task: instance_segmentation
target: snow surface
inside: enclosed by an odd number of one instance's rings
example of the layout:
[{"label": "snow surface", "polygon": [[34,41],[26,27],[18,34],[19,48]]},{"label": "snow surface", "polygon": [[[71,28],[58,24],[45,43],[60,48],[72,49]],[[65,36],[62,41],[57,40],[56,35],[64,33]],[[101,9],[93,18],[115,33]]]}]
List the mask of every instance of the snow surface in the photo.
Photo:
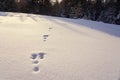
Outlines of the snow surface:
[{"label": "snow surface", "polygon": [[106,24],[101,22],[97,22],[80,19],[70,19],[53,17],[37,15],[30,14],[16,13],[9,13],[5,12],[5,13],[1,12],[0,15],[0,70],[0,80],[119,80],[120,78],[120,26],[118,25]]}]

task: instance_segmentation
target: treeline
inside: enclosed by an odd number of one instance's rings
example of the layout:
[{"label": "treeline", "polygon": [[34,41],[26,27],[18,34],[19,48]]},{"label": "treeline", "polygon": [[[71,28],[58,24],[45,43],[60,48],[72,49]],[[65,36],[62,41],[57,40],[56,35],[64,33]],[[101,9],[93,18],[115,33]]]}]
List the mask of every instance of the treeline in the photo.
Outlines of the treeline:
[{"label": "treeline", "polygon": [[43,14],[51,14],[51,9],[52,11],[51,7],[52,9],[52,4],[50,0],[0,0],[0,11],[16,12],[30,13]]},{"label": "treeline", "polygon": [[120,0],[62,0],[64,1],[60,4],[63,5],[61,10],[62,10],[62,15],[66,17],[75,18],[81,18],[88,19],[96,21],[102,21],[106,23],[119,24],[120,24]]},{"label": "treeline", "polygon": [[47,15],[57,16],[61,17],[74,18],[81,18],[88,19],[96,21],[103,21],[101,22],[116,24],[120,24],[120,0],[63,0],[60,2],[57,0],[54,2],[50,0],[0,0],[0,11],[17,12],[31,13]]}]

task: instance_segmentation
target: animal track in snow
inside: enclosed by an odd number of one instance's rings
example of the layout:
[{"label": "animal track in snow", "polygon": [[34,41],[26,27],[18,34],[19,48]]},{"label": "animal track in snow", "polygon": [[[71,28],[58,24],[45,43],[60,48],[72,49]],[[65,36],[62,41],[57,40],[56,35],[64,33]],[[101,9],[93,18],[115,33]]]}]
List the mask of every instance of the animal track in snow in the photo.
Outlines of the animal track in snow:
[{"label": "animal track in snow", "polygon": [[44,39],[45,38],[49,37],[49,35],[43,35]]},{"label": "animal track in snow", "polygon": [[38,72],[39,71],[39,67],[37,66],[33,68],[34,73],[35,72]]},{"label": "animal track in snow", "polygon": [[[50,35],[46,34],[44,35],[43,36],[43,41],[45,42]],[[48,30],[50,34],[50,31],[54,28],[50,27],[49,26]]]},{"label": "animal track in snow", "polygon": [[38,64],[40,62],[37,60],[32,62],[34,63],[32,64]]},{"label": "animal track in snow", "polygon": [[54,28],[50,27],[49,27],[49,32]]},{"label": "animal track in snow", "polygon": [[44,59],[45,53],[41,52],[40,51],[39,56],[40,59]]},{"label": "animal track in snow", "polygon": [[36,59],[37,58],[37,54],[36,53],[32,53],[34,54],[31,54],[31,59]]},{"label": "animal track in snow", "polygon": [[49,36],[50,35],[43,35],[43,39],[45,40],[42,41],[46,41]]},{"label": "animal track in snow", "polygon": [[47,53],[41,52],[39,53],[35,53],[31,54],[32,63],[34,67],[33,68],[33,72],[39,72],[39,64],[41,59],[45,59],[44,58],[46,54]]}]

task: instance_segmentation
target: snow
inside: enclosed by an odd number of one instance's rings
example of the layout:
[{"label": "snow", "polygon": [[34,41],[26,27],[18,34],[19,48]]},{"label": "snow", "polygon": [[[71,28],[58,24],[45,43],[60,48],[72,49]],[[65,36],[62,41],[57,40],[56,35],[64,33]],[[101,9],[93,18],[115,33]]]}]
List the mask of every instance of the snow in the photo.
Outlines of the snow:
[{"label": "snow", "polygon": [[16,13],[1,12],[0,15],[0,70],[0,80],[119,80],[120,78],[120,27],[119,25],[107,24],[100,22],[91,21],[80,19],[70,19],[54,17],[30,14]]}]

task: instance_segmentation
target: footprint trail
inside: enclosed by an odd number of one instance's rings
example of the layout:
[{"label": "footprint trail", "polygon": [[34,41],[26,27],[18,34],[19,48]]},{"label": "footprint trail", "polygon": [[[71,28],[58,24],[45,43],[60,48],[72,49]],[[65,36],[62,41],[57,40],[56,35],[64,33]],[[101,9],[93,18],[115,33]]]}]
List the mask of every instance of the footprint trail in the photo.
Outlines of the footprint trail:
[{"label": "footprint trail", "polygon": [[30,58],[32,59],[33,71],[34,72],[39,72],[40,70],[40,63],[42,63],[42,61],[40,60],[44,59],[44,58],[46,54],[47,53],[41,52],[39,53],[35,53],[31,54],[31,57]]}]

